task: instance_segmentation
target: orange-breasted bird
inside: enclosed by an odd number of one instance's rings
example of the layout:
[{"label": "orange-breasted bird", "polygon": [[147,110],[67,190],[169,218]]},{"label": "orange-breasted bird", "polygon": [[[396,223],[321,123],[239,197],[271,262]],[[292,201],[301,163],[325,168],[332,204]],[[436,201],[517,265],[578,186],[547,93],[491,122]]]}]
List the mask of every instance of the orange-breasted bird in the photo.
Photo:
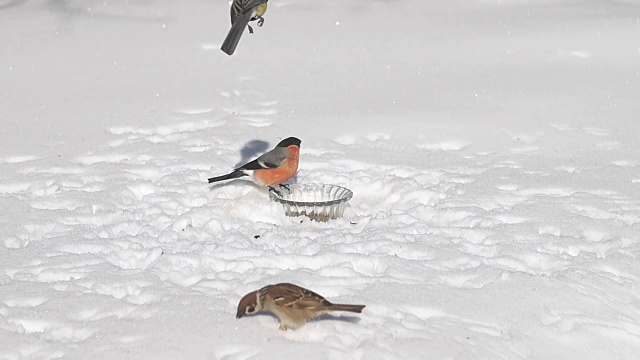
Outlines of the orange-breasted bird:
[{"label": "orange-breasted bird", "polygon": [[267,186],[271,188],[282,184],[294,176],[298,168],[301,140],[294,137],[288,137],[277,144],[275,148],[258,157],[258,158],[235,169],[230,173],[225,175],[214,177],[208,179],[209,183],[249,176],[252,181],[261,186]]}]

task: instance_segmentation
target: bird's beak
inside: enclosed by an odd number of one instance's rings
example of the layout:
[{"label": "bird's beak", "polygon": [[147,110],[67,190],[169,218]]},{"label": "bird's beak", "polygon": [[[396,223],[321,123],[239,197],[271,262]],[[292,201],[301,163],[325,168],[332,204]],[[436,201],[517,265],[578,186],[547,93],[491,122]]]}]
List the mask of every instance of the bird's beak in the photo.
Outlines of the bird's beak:
[{"label": "bird's beak", "polygon": [[242,316],[243,318],[243,316],[242,312],[238,311],[236,315],[236,319],[240,319]]}]

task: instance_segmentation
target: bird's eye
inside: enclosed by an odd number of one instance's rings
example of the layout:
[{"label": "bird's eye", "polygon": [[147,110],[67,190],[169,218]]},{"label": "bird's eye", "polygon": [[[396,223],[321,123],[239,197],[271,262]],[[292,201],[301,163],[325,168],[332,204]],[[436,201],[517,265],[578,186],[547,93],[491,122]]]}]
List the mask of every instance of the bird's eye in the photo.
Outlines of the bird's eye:
[{"label": "bird's eye", "polygon": [[247,314],[251,314],[255,312],[255,307],[251,306],[247,306],[245,310],[246,315]]}]

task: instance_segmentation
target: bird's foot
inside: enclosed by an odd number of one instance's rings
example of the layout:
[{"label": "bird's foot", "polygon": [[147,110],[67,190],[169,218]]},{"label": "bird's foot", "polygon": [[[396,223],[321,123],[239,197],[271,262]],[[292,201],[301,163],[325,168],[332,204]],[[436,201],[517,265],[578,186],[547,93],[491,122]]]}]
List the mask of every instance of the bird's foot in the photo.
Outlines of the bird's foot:
[{"label": "bird's foot", "polygon": [[269,190],[270,192],[274,192],[276,194],[280,197],[282,197],[282,193],[279,190],[272,186],[269,186]]},{"label": "bird's foot", "polygon": [[282,197],[282,190],[285,190],[290,193],[290,185],[286,184],[280,184],[276,186],[278,187],[270,186],[269,187],[269,191],[273,191],[275,193],[279,196]]},{"label": "bird's foot", "polygon": [[257,25],[258,27],[262,27],[264,23],[264,21],[265,21],[263,17],[259,16],[257,18]]},{"label": "bird's foot", "polygon": [[279,329],[279,330],[286,331],[288,328],[286,325],[280,324]]},{"label": "bird's foot", "polygon": [[251,34],[255,33],[254,32],[253,28],[249,25],[247,25],[250,33]]},{"label": "bird's foot", "polygon": [[290,191],[290,185],[288,184],[280,184],[277,186],[281,189],[287,189],[285,190]]}]

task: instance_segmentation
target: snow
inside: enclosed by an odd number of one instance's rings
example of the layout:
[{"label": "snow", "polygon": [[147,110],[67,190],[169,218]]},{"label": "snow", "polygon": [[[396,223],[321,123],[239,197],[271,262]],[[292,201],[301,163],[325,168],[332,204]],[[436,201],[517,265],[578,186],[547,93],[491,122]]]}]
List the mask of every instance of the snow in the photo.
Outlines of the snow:
[{"label": "snow", "polygon": [[[0,1],[0,219],[0,359],[118,358],[191,359],[303,358],[312,359],[637,359],[640,352],[640,121],[640,5],[635,1],[559,0],[477,1],[380,0],[270,1],[264,26],[244,35],[234,56],[228,57],[218,49],[229,27],[228,1],[103,0],[29,1]],[[343,218],[323,224],[285,216],[280,205],[270,202],[266,191],[242,180],[211,186],[205,180],[265,151],[289,135],[303,139],[298,183],[329,183],[348,187],[355,193]],[[367,305],[362,314],[325,316],[295,331],[279,332],[276,320],[267,314],[235,320],[236,304],[245,293],[276,282],[293,282],[322,294],[331,301]]]}]

